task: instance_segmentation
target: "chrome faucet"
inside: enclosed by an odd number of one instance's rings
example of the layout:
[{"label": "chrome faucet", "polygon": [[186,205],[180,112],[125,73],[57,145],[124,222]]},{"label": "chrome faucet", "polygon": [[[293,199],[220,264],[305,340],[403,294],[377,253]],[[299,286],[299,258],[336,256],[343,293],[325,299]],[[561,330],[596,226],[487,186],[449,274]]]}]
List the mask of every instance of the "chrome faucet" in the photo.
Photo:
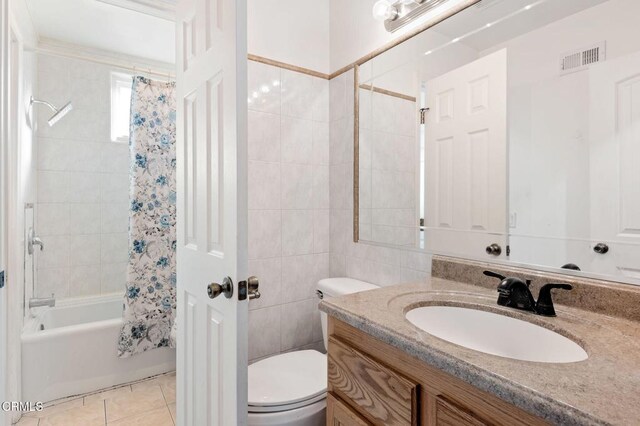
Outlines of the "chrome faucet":
[{"label": "chrome faucet", "polygon": [[531,280],[522,281],[521,279],[513,277],[506,277],[491,271],[484,271],[484,275],[500,279],[501,281],[497,288],[499,295],[497,303],[499,305],[532,312],[539,315],[548,316],[556,316],[556,314],[551,296],[551,289],[557,289],[572,290],[571,284],[555,284],[553,283],[545,284],[540,290],[537,302],[533,297],[529,287],[531,283]]},{"label": "chrome faucet", "polygon": [[44,306],[51,307],[55,307],[55,296],[56,295],[52,294],[51,297],[43,298],[33,298],[29,299],[29,308],[44,307]]},{"label": "chrome faucet", "polygon": [[33,228],[29,228],[29,234],[27,243],[28,251],[29,255],[32,255],[34,251],[34,246],[39,246],[41,251],[45,250],[44,249],[44,244],[40,237],[37,237]]}]

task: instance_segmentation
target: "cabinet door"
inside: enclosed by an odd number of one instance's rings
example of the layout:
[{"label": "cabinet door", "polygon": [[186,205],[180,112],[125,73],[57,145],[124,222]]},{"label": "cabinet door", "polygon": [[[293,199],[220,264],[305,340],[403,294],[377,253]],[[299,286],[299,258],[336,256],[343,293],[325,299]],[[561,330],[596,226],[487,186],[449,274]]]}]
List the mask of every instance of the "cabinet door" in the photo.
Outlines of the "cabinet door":
[{"label": "cabinet door", "polygon": [[476,417],[471,413],[440,396],[437,396],[435,403],[435,426],[486,426],[487,424]]},{"label": "cabinet door", "polygon": [[327,417],[326,426],[368,426],[371,424],[368,422],[358,414],[340,400],[335,397],[329,392],[327,395]]}]

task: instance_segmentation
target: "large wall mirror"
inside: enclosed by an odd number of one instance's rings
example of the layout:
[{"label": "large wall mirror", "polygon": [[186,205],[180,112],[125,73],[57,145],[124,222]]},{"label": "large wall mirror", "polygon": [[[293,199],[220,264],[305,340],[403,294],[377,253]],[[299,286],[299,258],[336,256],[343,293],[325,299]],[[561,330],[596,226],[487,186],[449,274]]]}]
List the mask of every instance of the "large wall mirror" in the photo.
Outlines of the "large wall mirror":
[{"label": "large wall mirror", "polygon": [[354,214],[356,240],[391,246],[551,268],[580,268],[581,273],[640,285],[640,26],[640,1],[631,0],[483,0],[359,66],[356,81],[356,207]]}]

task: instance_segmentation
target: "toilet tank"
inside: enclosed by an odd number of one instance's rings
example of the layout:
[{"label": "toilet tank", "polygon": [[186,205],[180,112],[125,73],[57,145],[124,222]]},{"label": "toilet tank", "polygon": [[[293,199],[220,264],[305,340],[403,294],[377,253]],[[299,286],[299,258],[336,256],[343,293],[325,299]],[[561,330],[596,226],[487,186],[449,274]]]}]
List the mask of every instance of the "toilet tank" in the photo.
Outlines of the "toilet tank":
[{"label": "toilet tank", "polygon": [[[359,292],[379,288],[379,286],[359,280],[348,278],[339,277],[337,278],[329,278],[320,280],[317,285],[317,291],[318,297],[322,299],[326,297],[335,297]],[[322,329],[324,341],[325,349],[328,350],[327,313],[321,312]]]}]

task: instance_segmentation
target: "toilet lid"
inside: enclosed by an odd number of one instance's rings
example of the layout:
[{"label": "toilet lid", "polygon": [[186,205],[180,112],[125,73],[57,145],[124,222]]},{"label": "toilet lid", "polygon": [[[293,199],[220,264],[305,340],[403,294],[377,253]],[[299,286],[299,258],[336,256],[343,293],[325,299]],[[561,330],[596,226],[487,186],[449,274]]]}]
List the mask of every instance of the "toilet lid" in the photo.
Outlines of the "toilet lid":
[{"label": "toilet lid", "polygon": [[327,388],[327,356],[315,350],[302,350],[281,354],[264,359],[253,364],[248,367],[248,403],[252,412],[252,407],[266,407],[286,409],[282,406],[302,406],[301,402],[307,401],[310,403],[323,398]]}]

